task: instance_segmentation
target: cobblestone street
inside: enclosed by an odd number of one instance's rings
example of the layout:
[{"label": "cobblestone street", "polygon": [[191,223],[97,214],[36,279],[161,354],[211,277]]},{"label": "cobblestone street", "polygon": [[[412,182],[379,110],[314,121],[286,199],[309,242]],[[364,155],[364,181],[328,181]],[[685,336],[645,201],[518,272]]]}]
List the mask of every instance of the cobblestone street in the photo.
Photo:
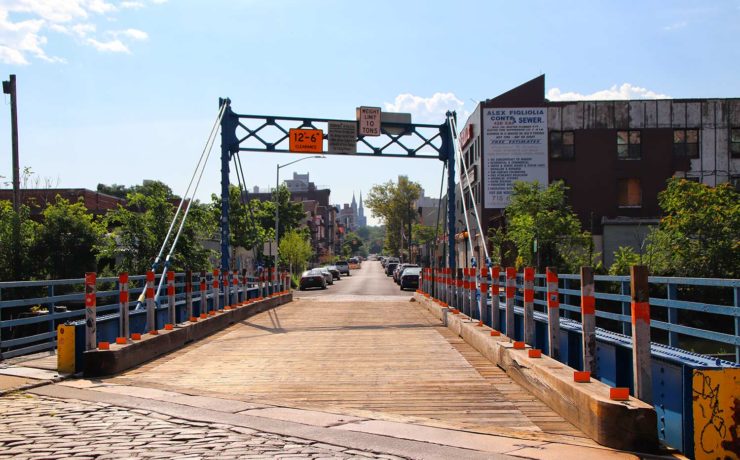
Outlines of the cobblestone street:
[{"label": "cobblestone street", "polygon": [[297,438],[281,436],[229,425],[192,422],[142,410],[130,410],[106,404],[41,397],[25,393],[17,393],[0,398],[0,459],[44,459],[79,458],[100,459],[151,458],[194,459],[200,458],[239,459],[345,459],[356,458],[399,459],[403,457],[359,451]]}]

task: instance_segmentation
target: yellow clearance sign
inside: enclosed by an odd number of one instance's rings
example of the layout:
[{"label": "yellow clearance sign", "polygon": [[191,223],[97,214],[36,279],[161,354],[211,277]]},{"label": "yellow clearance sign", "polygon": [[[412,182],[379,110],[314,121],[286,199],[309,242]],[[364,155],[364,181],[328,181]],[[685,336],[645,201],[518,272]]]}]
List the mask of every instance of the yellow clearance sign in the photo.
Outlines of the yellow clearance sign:
[{"label": "yellow clearance sign", "polygon": [[738,459],[740,455],[740,430],[738,421],[740,417],[740,368],[727,368],[714,370],[694,370],[692,386],[693,392],[694,452],[695,459]]},{"label": "yellow clearance sign", "polygon": [[289,129],[289,149],[291,152],[304,153],[323,153],[323,131],[316,129]]}]

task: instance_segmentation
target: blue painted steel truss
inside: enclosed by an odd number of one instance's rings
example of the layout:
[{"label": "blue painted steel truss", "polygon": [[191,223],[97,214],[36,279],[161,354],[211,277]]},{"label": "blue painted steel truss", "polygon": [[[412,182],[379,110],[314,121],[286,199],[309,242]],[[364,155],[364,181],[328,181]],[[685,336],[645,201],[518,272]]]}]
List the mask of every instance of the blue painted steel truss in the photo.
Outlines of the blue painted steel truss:
[{"label": "blue painted steel truss", "polygon": [[[455,212],[454,151],[453,135],[448,120],[440,125],[386,122],[381,123],[381,136],[357,136],[357,153],[328,152],[329,133],[327,125],[331,122],[359,123],[355,120],[340,120],[336,119],[236,114],[231,108],[229,99],[219,99],[219,107],[226,106],[221,123],[222,150],[221,161],[222,210],[221,221],[221,266],[223,270],[231,270],[229,246],[230,237],[229,222],[229,202],[228,197],[230,162],[233,156],[241,152],[272,152],[295,153],[289,150],[289,129],[318,129],[324,131],[324,145],[323,152],[310,152],[325,155],[337,155],[367,157],[393,157],[437,159],[447,163],[449,175],[447,196],[450,204],[448,208],[448,233],[451,239],[454,235]],[[454,269],[454,252],[449,250],[448,265]],[[448,117],[455,114],[448,112]]]}]

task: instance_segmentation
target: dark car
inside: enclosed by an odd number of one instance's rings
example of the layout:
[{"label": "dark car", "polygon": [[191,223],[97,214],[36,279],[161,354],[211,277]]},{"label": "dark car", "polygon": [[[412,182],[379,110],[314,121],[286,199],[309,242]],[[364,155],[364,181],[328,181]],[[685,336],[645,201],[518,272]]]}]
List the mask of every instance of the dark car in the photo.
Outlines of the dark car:
[{"label": "dark car", "polygon": [[341,278],[341,274],[338,268],[334,265],[330,265],[325,267],[332,275],[334,280],[340,280]]},{"label": "dark car", "polygon": [[347,260],[336,261],[335,266],[337,267],[341,274],[343,274],[347,276],[350,276],[350,271],[349,264]]},{"label": "dark car", "polygon": [[386,264],[385,271],[386,276],[392,276],[393,272],[398,265],[398,263],[396,262],[390,262],[390,261]]},{"label": "dark car", "polygon": [[311,287],[317,287],[322,289],[326,289],[327,285],[325,277],[321,270],[317,269],[313,269],[304,272],[301,277],[299,286],[300,290],[304,290]]},{"label": "dark car", "polygon": [[421,271],[421,267],[409,267],[404,269],[400,276],[399,286],[401,290],[410,289],[418,289],[419,285],[419,279]]},{"label": "dark car", "polygon": [[333,285],[333,281],[334,279],[332,273],[325,267],[319,267],[321,268],[316,268],[321,271],[325,278],[328,285]]},{"label": "dark car", "polygon": [[396,268],[393,273],[394,282],[396,282],[396,284],[400,284],[400,276],[406,268],[413,267],[418,267],[418,265],[416,264],[405,263],[403,264],[399,264]]}]

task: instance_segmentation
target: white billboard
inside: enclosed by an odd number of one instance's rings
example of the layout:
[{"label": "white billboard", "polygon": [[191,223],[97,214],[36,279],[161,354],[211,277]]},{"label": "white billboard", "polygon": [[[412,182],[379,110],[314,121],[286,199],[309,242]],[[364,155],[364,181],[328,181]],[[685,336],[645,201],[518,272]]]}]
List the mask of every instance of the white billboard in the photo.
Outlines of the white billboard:
[{"label": "white billboard", "polygon": [[528,108],[493,108],[483,109],[483,132],[484,150],[483,173],[485,180],[484,203],[486,208],[505,208],[509,202],[514,181],[538,181],[545,186],[548,182],[548,152],[547,109],[543,107],[532,107]]}]

